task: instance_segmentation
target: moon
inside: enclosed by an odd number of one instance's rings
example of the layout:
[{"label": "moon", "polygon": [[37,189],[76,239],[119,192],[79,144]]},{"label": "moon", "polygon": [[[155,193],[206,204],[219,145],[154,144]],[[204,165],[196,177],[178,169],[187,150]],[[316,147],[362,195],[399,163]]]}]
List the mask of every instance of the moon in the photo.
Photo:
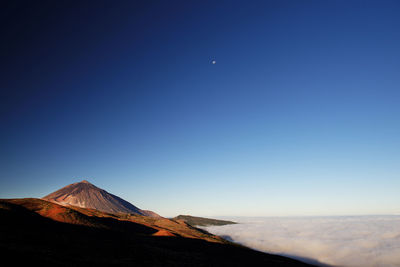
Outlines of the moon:
[{"label": "moon", "polygon": [[213,61],[211,62],[214,66],[216,64],[216,60],[212,60]]}]

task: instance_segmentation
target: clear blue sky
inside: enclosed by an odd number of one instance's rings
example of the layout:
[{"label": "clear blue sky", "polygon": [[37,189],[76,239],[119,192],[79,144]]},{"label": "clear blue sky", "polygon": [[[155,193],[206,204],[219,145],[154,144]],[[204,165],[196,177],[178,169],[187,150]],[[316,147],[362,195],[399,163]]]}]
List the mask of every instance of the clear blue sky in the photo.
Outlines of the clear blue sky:
[{"label": "clear blue sky", "polygon": [[0,79],[1,83],[0,114],[0,198],[41,197],[65,185],[85,179],[145,209],[151,209],[165,216],[187,213],[195,215],[242,215],[247,216],[282,215],[396,214],[400,212],[400,3],[396,1],[308,1],[299,1],[124,1],[10,2],[1,9]]}]

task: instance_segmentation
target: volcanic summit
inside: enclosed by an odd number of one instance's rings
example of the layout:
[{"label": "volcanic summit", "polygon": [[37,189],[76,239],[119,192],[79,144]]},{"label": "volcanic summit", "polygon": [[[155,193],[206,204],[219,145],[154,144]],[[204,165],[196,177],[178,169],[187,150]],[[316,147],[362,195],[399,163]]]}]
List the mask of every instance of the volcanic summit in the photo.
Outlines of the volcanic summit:
[{"label": "volcanic summit", "polygon": [[153,217],[161,217],[152,211],[142,210],[127,201],[104,190],[99,188],[84,179],[82,182],[70,184],[42,198],[42,199],[66,206],[77,206],[83,208],[90,208],[109,213],[127,213]]}]

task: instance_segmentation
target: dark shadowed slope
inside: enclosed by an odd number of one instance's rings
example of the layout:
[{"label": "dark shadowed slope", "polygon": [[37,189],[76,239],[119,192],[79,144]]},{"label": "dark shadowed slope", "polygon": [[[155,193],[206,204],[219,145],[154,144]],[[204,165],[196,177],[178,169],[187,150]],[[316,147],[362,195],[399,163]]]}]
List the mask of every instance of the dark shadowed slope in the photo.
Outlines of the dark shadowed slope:
[{"label": "dark shadowed slope", "polygon": [[99,188],[85,180],[83,181],[69,185],[42,198],[42,199],[66,206],[76,206],[78,207],[95,209],[101,211],[111,213],[130,213],[153,217],[159,217],[159,215],[153,212],[140,209],[128,202],[104,190]]},{"label": "dark shadowed slope", "polygon": [[[17,199],[15,200],[0,200],[0,250],[2,254],[2,262],[10,262],[16,266],[26,264],[30,266],[158,266],[311,266],[301,262],[283,257],[259,252],[237,245],[232,244],[212,235],[198,231],[184,223],[162,218],[154,218],[137,215],[125,219],[115,215],[102,213],[98,211],[71,207],[65,207],[39,199]],[[194,238],[181,237],[190,233],[198,237]],[[174,231],[183,235],[162,235]],[[205,241],[208,239],[214,242]]]}]

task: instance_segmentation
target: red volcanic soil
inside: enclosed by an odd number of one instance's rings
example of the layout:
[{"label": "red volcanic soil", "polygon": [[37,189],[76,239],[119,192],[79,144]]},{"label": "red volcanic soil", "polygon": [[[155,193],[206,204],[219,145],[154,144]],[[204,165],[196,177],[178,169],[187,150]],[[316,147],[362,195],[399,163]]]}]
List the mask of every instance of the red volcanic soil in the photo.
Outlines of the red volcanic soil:
[{"label": "red volcanic soil", "polygon": [[11,200],[0,200],[0,250],[2,254],[2,262],[11,262],[16,266],[22,265],[37,266],[253,266],[311,266],[285,257],[258,252],[239,245],[236,245],[180,221],[129,214],[110,214],[88,209],[61,206],[57,204],[38,199],[13,199]]},{"label": "red volcanic soil", "polygon": [[7,201],[14,204],[19,205],[40,215],[47,218],[51,219],[55,221],[66,223],[83,225],[90,226],[96,226],[100,227],[101,225],[92,218],[73,209],[66,207],[53,203],[46,201],[38,199],[12,199]]},{"label": "red volcanic soil", "polygon": [[176,236],[170,232],[166,230],[162,229],[163,230],[160,230],[157,232],[152,235],[154,236]]}]

